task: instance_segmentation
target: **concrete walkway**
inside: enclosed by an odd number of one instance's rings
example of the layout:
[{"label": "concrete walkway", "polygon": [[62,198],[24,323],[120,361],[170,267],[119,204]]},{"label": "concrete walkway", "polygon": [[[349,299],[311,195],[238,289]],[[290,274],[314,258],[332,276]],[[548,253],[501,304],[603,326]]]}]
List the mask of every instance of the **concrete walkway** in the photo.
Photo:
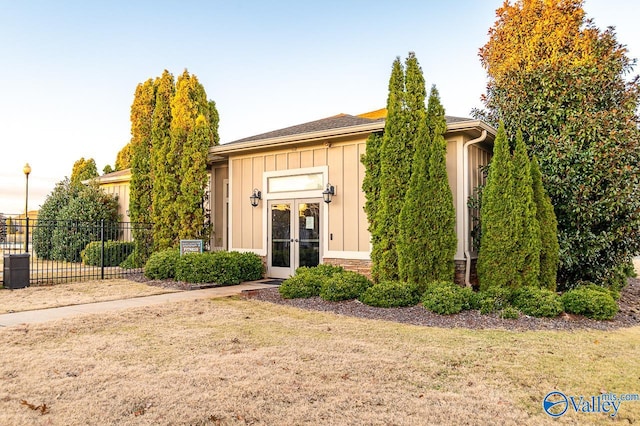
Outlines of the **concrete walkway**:
[{"label": "concrete walkway", "polygon": [[5,327],[23,324],[41,323],[53,320],[88,314],[93,314],[118,311],[136,307],[151,306],[171,302],[209,298],[217,298],[237,295],[254,290],[273,287],[273,285],[258,282],[249,282],[238,285],[179,292],[117,300],[60,307],[4,314],[0,314],[0,327]]}]

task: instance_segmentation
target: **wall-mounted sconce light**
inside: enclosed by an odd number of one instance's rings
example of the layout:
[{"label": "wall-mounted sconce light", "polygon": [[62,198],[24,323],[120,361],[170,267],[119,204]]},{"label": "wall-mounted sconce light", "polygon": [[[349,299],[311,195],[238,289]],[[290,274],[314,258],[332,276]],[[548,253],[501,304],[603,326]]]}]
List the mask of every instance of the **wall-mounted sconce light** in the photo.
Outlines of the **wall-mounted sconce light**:
[{"label": "wall-mounted sconce light", "polygon": [[249,197],[251,202],[252,207],[257,207],[259,202],[260,199],[261,201],[261,191],[257,190],[259,189],[254,189],[253,192],[253,194]]},{"label": "wall-mounted sconce light", "polygon": [[331,203],[332,199],[332,198],[335,194],[335,187],[329,183],[326,185],[326,189],[322,192],[323,196],[323,199],[326,204]]}]

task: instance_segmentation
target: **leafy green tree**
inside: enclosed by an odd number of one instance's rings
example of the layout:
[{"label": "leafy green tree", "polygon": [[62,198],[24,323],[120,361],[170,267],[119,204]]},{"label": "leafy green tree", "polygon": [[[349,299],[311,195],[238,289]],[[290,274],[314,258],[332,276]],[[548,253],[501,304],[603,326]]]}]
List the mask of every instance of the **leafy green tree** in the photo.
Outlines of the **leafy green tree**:
[{"label": "leafy green tree", "polygon": [[[513,186],[512,193],[514,210],[512,215],[514,238],[514,250],[511,254],[516,274],[515,287],[531,286],[537,288],[540,269],[540,228],[536,214],[536,206],[533,191],[533,184],[531,176],[531,166],[526,147],[522,138],[522,133],[518,131],[515,140],[515,146],[512,159]],[[501,183],[506,185],[507,181]]]},{"label": "leafy green tree", "polygon": [[481,61],[490,76],[484,100],[486,111],[475,111],[477,116],[495,123],[501,119],[509,129],[520,129],[531,154],[538,157],[543,183],[554,207],[557,220],[560,252],[558,283],[560,290],[571,288],[582,279],[612,286],[619,278],[619,272],[640,249],[640,135],[636,113],[640,97],[640,83],[637,76],[629,79],[624,77],[633,70],[635,62],[628,58],[626,48],[618,42],[613,27],[601,32],[585,15],[582,0],[520,0],[506,4],[496,12],[498,19],[490,32],[490,39],[480,52]]},{"label": "leafy green tree", "polygon": [[[152,121],[155,104],[155,86],[152,78],[138,85],[136,89],[133,103],[131,107],[131,130],[132,138],[130,143],[131,157],[131,172],[129,209],[131,221],[137,224],[143,223],[147,224],[152,222],[152,201],[153,179],[151,172],[152,128]],[[133,266],[143,266],[151,253],[153,246],[152,235],[137,225],[133,225],[134,251],[132,261]]]},{"label": "leafy green tree", "polygon": [[426,119],[421,120],[423,127],[416,132],[424,135],[424,139],[414,141],[415,153],[413,161],[411,177],[405,200],[399,218],[399,235],[397,246],[400,279],[416,284],[425,290],[429,283],[437,281],[452,281],[454,273],[454,258],[457,241],[455,230],[455,212],[452,193],[449,185],[446,167],[446,143],[444,136],[446,129],[446,120],[437,89],[433,87],[430,94]]},{"label": "leafy green tree", "polygon": [[107,164],[103,169],[103,175],[111,173],[115,171],[111,165]]},{"label": "leafy green tree", "polygon": [[404,107],[405,89],[405,81],[404,70],[399,57],[393,63],[389,86],[389,93],[387,101],[387,115],[380,153],[380,202],[378,206],[375,220],[376,224],[372,237],[372,275],[375,282],[398,279],[396,243],[398,232],[398,225],[397,221],[403,202],[411,171],[411,162],[413,158],[413,148],[406,139],[406,125]]},{"label": "leafy green tree", "polygon": [[70,200],[74,198],[77,194],[79,189],[78,185],[71,185],[71,181],[67,178],[57,183],[52,191],[47,197],[39,210],[38,219],[38,225],[33,232],[33,249],[37,256],[42,259],[52,259],[53,244],[52,237],[62,208],[69,204]]},{"label": "leafy green tree", "polygon": [[131,167],[131,146],[128,142],[117,154],[115,165],[115,171],[125,170]]},{"label": "leafy green tree", "polygon": [[559,257],[559,246],[557,234],[557,222],[552,203],[543,186],[542,177],[537,159],[534,155],[531,164],[531,175],[533,186],[533,196],[536,207],[536,216],[540,229],[540,242],[541,246],[540,257],[540,268],[539,283],[541,287],[554,291],[556,290],[556,279]]},{"label": "leafy green tree", "polygon": [[175,211],[173,202],[178,191],[178,186],[175,180],[175,165],[176,161],[171,153],[171,100],[175,94],[174,78],[166,69],[160,78],[156,79],[156,95],[155,106],[152,121],[152,136],[151,169],[154,180],[152,195],[153,208],[152,212],[153,222],[154,251],[160,250],[174,246],[177,235],[173,234],[173,227],[177,220],[177,215]]},{"label": "leafy green tree", "polygon": [[209,99],[208,104],[209,109],[208,114],[208,121],[211,129],[213,145],[219,145],[220,140],[218,131],[219,125],[219,114],[217,110],[215,101]]},{"label": "leafy green tree", "polygon": [[[56,218],[58,224],[52,229],[51,240],[52,248],[50,257],[54,260],[76,262],[81,262],[81,251],[92,241],[97,241],[101,240],[100,223],[103,219],[110,229],[113,229],[119,218],[117,213],[118,203],[116,198],[112,194],[107,194],[99,188],[97,184],[88,184],[79,188],[76,195],[65,205],[60,210]],[[106,235],[104,239],[115,239],[118,235]]]},{"label": "leafy green tree", "polygon": [[70,179],[72,184],[77,185],[82,185],[82,181],[91,179],[99,176],[96,165],[95,160],[92,158],[86,160],[82,157],[74,163]]}]

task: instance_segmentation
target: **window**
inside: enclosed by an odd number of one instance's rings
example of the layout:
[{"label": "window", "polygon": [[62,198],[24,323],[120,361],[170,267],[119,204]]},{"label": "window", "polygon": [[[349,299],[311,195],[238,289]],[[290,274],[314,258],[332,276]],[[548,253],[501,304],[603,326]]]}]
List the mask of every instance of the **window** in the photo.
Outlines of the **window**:
[{"label": "window", "polygon": [[306,174],[274,177],[270,177],[267,179],[268,183],[268,192],[272,193],[277,192],[291,192],[298,191],[319,190],[323,189],[323,173],[312,173],[310,174]]}]

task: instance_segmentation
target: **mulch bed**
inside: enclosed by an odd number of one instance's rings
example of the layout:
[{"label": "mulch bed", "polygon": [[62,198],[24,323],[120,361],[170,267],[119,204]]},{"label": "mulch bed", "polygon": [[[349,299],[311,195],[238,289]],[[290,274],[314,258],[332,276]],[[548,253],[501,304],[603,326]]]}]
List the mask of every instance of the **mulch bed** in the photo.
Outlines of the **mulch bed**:
[{"label": "mulch bed", "polygon": [[[631,278],[622,292],[619,301],[620,311],[612,321],[596,321],[577,315],[563,314],[555,318],[536,318],[522,315],[517,319],[501,319],[497,313],[483,315],[476,311],[466,311],[453,315],[440,315],[432,313],[420,305],[402,308],[377,308],[366,305],[356,300],[337,302],[330,302],[317,297],[305,299],[283,299],[280,295],[277,287],[252,291],[250,297],[254,299],[307,310],[328,312],[355,317],[390,321],[422,326],[449,328],[488,329],[504,329],[521,331],[534,330],[569,330],[586,329],[609,330],[640,325],[640,279]],[[203,288],[191,284],[168,280],[150,280],[141,275],[129,278],[151,285],[184,290]]]}]

